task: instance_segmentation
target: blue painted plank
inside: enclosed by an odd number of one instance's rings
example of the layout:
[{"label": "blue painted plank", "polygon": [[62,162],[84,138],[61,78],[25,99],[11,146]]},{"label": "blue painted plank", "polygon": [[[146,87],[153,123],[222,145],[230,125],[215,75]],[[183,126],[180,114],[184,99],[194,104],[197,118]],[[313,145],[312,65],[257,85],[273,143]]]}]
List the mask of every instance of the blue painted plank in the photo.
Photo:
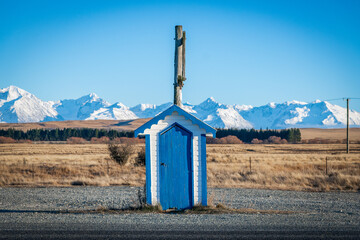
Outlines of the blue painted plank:
[{"label": "blue painted plank", "polygon": [[145,151],[145,157],[146,175],[146,200],[147,204],[151,205],[152,204],[151,193],[151,164],[150,145],[150,136],[148,133],[145,137],[145,146],[146,144]]},{"label": "blue painted plank", "polygon": [[173,124],[170,129],[165,129],[159,136],[159,159],[160,177],[159,175],[160,183],[159,185],[160,189],[160,203],[163,209],[174,208],[181,209],[190,208],[192,205],[192,195],[191,154],[190,150],[192,133],[185,130],[180,124]]},{"label": "blue painted plank", "polygon": [[201,167],[202,185],[201,183],[202,189],[202,199],[201,203],[203,206],[207,206],[207,175],[206,156],[206,135],[202,134],[201,137]]}]

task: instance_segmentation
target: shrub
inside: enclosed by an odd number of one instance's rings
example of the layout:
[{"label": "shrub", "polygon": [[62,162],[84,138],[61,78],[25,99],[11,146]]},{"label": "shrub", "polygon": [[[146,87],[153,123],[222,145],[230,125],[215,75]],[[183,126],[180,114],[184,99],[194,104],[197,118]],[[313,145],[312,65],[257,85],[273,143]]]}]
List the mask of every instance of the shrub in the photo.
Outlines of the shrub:
[{"label": "shrub", "polygon": [[136,162],[135,164],[140,166],[144,166],[145,164],[145,149],[143,146],[138,153],[137,155]]},{"label": "shrub", "polygon": [[271,136],[268,138],[268,142],[274,144],[280,144],[281,142],[281,138],[276,136]]},{"label": "shrub", "polygon": [[8,137],[0,136],[0,143],[14,143],[17,141],[13,139],[14,138]]},{"label": "shrub", "polygon": [[260,140],[256,138],[253,138],[251,142],[253,144],[286,144],[289,142],[285,139],[281,139],[280,137],[274,136],[270,136],[269,138],[264,140]]},{"label": "shrub", "polygon": [[206,138],[206,144],[215,144],[215,139],[217,138],[207,137]]},{"label": "shrub", "polygon": [[206,143],[209,144],[243,144],[243,143],[239,138],[235,136],[230,135],[222,138],[213,138],[207,137],[206,139]]},{"label": "shrub", "polygon": [[109,143],[110,141],[109,137],[103,136],[104,137],[98,138],[95,137],[91,138],[90,142],[91,140],[91,143],[96,144],[100,144]]},{"label": "shrub", "polygon": [[220,138],[218,139],[219,138],[215,139],[215,143],[218,144],[226,144],[227,143],[225,138]]},{"label": "shrub", "polygon": [[243,144],[243,143],[240,139],[235,136],[231,135],[227,136],[221,139],[224,139],[227,145],[228,144]]},{"label": "shrub", "polygon": [[263,143],[263,141],[256,138],[252,139],[251,143],[254,144],[259,144]]},{"label": "shrub", "polygon": [[119,164],[121,165],[125,165],[128,161],[130,157],[134,150],[133,149],[133,145],[129,144],[121,144],[123,145],[115,144],[109,144],[108,147],[109,153],[111,158]]}]

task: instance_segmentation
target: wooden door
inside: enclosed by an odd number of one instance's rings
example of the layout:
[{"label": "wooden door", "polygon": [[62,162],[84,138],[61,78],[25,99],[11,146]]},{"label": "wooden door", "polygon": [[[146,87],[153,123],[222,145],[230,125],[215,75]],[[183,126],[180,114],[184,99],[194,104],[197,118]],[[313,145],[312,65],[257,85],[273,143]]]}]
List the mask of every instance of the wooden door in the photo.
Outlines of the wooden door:
[{"label": "wooden door", "polygon": [[192,207],[192,175],[191,138],[192,134],[187,130],[178,124],[176,123],[169,128],[160,133],[159,142],[159,171],[160,203],[164,211],[165,210],[170,208],[183,209]]}]

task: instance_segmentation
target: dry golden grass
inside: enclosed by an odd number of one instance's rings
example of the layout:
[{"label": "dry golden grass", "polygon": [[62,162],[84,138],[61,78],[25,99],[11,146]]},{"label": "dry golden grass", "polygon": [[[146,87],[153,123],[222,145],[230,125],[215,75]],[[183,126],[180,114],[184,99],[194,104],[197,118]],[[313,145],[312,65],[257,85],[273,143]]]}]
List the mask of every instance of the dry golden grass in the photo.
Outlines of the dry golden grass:
[{"label": "dry golden grass", "polygon": [[[207,148],[208,162],[208,183],[210,187],[215,187],[224,186],[229,187],[252,188],[294,190],[326,191],[335,190],[348,190],[355,191],[360,189],[360,145],[352,145],[353,153],[349,154],[345,154],[345,146],[332,144],[324,145],[297,144],[279,145],[246,145],[213,145]],[[326,157],[328,160],[328,174],[326,174]],[[250,158],[251,160],[251,172],[250,169]]]},{"label": "dry golden grass", "polygon": [[[342,190],[356,191],[360,189],[360,145],[351,145],[352,153],[346,154],[344,145],[330,144],[312,145],[308,144],[268,145],[257,145],[244,144],[240,145],[207,145],[208,175],[208,187],[215,187],[259,188],[266,189],[301,190],[319,191]],[[64,144],[0,144],[0,186],[51,186],[94,185],[99,186],[124,185],[141,186],[145,184],[145,167],[133,166],[136,155],[134,154],[127,165],[121,166],[110,160],[106,144],[80,144],[76,145]],[[325,173],[325,163],[328,158],[328,174]],[[138,144],[135,148],[140,149],[144,145]],[[250,159],[252,167],[250,172]]]},{"label": "dry golden grass", "polygon": [[[317,138],[333,140],[342,140],[346,139],[346,128],[334,129],[326,129],[312,128],[309,128],[305,129],[300,129],[301,133],[301,138],[304,140],[314,139]],[[349,135],[350,141],[356,141],[356,142],[360,141],[360,128],[350,128],[349,131]]]},{"label": "dry golden grass", "polygon": [[[145,168],[134,166],[130,163],[122,167],[110,159],[106,144],[4,144],[0,144],[0,186],[57,186],[84,185],[109,186],[112,185],[129,185],[140,186],[145,184]],[[130,161],[134,161],[135,157],[134,153]],[[136,145],[139,149],[142,145]]]}]

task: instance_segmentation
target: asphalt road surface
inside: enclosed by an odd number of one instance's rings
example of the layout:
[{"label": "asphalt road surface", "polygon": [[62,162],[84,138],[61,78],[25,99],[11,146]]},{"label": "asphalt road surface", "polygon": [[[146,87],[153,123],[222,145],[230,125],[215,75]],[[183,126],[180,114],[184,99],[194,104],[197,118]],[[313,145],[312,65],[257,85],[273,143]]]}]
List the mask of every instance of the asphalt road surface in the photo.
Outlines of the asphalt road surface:
[{"label": "asphalt road surface", "polygon": [[61,213],[70,210],[90,210],[100,208],[121,208],[136,203],[138,188],[128,187],[75,187],[71,188],[0,188],[0,239],[149,239],[360,239],[360,193],[346,193],[342,192],[322,193],[245,189],[209,189],[209,195],[214,197],[214,204],[219,202],[234,208],[250,208],[262,210],[276,210],[293,211],[293,214],[205,214],[201,215],[189,214],[157,214],[151,213],[141,214],[77,213]]}]

